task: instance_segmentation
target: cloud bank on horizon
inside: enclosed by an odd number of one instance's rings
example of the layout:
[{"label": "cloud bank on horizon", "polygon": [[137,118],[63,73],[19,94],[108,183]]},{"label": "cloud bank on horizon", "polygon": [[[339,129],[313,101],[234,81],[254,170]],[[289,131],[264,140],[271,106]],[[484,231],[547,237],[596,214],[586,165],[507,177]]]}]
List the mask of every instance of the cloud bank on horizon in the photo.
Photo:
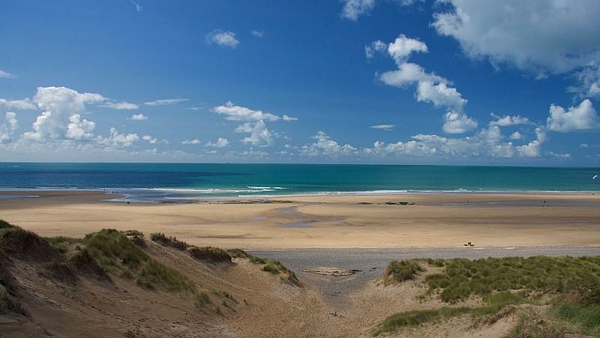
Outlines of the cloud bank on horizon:
[{"label": "cloud bank on horizon", "polygon": [[[0,56],[0,155],[3,161],[259,162],[542,165],[600,166],[600,118],[595,106],[600,98],[600,26],[595,22],[600,15],[600,2],[593,0],[470,1],[462,0],[344,0],[339,2],[297,1],[257,6],[240,2],[236,11],[221,3],[210,4],[187,1],[159,4],[142,1],[125,1],[120,7],[85,5],[59,8],[44,2],[13,3],[0,16],[8,28],[1,32],[7,52]],[[36,32],[42,32],[32,41],[26,39]]]}]

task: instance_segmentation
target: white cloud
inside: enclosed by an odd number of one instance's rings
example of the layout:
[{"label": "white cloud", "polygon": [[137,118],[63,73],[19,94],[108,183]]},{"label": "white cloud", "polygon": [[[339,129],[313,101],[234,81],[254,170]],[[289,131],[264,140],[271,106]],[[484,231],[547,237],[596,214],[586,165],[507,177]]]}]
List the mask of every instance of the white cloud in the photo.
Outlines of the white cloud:
[{"label": "white cloud", "polygon": [[513,140],[519,140],[523,139],[523,135],[520,132],[516,131],[510,135],[510,139]]},{"label": "white cloud", "polygon": [[241,106],[237,106],[233,103],[229,101],[223,105],[215,107],[213,110],[219,114],[225,115],[227,120],[236,121],[259,121],[263,120],[272,121],[276,121],[281,119],[281,117],[269,113],[265,113],[259,110],[254,110]]},{"label": "white cloud", "polygon": [[600,30],[596,20],[600,15],[600,2],[593,0],[566,1],[529,0],[481,1],[445,0],[453,5],[454,9],[448,12],[435,13],[433,25],[439,34],[453,37],[459,41],[464,52],[471,58],[486,58],[494,65],[505,63],[543,77],[548,73],[566,73],[600,59]]},{"label": "white cloud", "polygon": [[479,131],[473,136],[458,138],[444,137],[436,135],[430,135],[420,134],[412,136],[410,141],[387,144],[377,140],[371,148],[365,149],[365,153],[377,157],[396,156],[401,157],[405,156],[429,158],[435,157],[439,159],[448,158],[456,159],[461,158],[516,158],[537,157],[541,156],[541,146],[545,140],[545,134],[542,128],[536,128],[536,138],[527,143],[516,145],[511,141],[506,142],[499,126],[490,126]]},{"label": "white cloud", "polygon": [[214,43],[215,44],[232,48],[235,48],[239,43],[235,36],[236,34],[230,31],[214,30],[206,35],[206,41],[209,45]]},{"label": "white cloud", "polygon": [[387,50],[390,56],[396,61],[397,65],[405,63],[409,56],[414,52],[427,52],[428,49],[426,44],[416,39],[409,38],[402,34],[397,37],[393,43],[390,43]]},{"label": "white cloud", "polygon": [[547,126],[550,131],[565,132],[596,129],[600,127],[600,121],[590,99],[586,99],[581,102],[579,106],[574,107],[570,107],[566,110],[560,106],[552,104],[549,110],[549,116],[547,119]]},{"label": "white cloud", "polygon": [[225,138],[219,137],[217,141],[213,143],[214,142],[209,142],[205,145],[208,147],[212,147],[221,148],[227,147],[229,145],[229,141]]},{"label": "white cloud", "polygon": [[[394,42],[389,44],[387,50],[389,56],[393,58],[398,68],[397,70],[384,72],[378,77],[382,82],[388,85],[399,87],[403,87],[416,84],[416,97],[417,101],[432,103],[435,107],[445,107],[448,111],[444,117],[445,122],[443,128],[446,133],[462,133],[476,128],[477,122],[465,114],[462,110],[468,101],[462,97],[461,93],[455,88],[450,86],[450,82],[446,79],[433,73],[428,73],[420,65],[413,63],[407,61],[410,55],[415,52],[428,52],[427,45],[419,40],[406,37],[403,33],[396,38]],[[371,57],[374,51],[382,51],[382,46],[380,42],[376,41],[366,48],[367,57]]]},{"label": "white cloud", "polygon": [[492,113],[491,116],[497,120],[493,121],[490,121],[489,124],[491,126],[498,126],[503,127],[517,125],[526,125],[531,124],[531,123],[528,118],[522,117],[518,115],[516,116],[508,116],[508,115],[501,117],[496,115]]},{"label": "white cloud", "polygon": [[23,136],[27,139],[37,141],[42,141],[46,139],[75,138],[79,136],[87,138],[92,131],[94,126],[93,122],[85,120],[80,121],[80,114],[84,113],[86,104],[90,104],[102,102],[106,100],[102,95],[91,93],[80,93],[74,90],[63,87],[39,87],[33,100],[43,112],[32,125],[32,131],[26,132]]},{"label": "white cloud", "polygon": [[345,156],[350,155],[356,153],[357,149],[349,144],[340,145],[335,141],[330,138],[324,131],[320,131],[312,138],[318,141],[311,144],[304,145],[301,150],[301,153],[306,156],[327,156],[332,157]]},{"label": "white cloud", "polygon": [[443,130],[447,133],[452,134],[457,134],[464,133],[473,129],[477,128],[477,122],[466,115],[465,114],[453,111],[448,111],[444,117],[445,121],[443,126]]},{"label": "white cloud", "polygon": [[0,106],[4,106],[8,109],[27,110],[37,110],[38,108],[36,104],[29,99],[28,98],[21,100],[8,100],[0,98]]},{"label": "white cloud", "polygon": [[142,139],[150,143],[151,144],[156,144],[158,142],[157,138],[155,138],[150,135],[143,135]]},{"label": "white cloud", "polygon": [[359,16],[366,14],[372,10],[375,4],[375,0],[341,0],[344,2],[344,6],[342,10],[341,16],[352,21],[356,21]]},{"label": "white cloud", "polygon": [[243,139],[242,142],[258,146],[269,146],[273,144],[273,137],[281,137],[276,133],[272,133],[267,127],[265,121],[270,121],[270,122],[282,120],[285,121],[296,121],[297,118],[285,115],[282,117],[269,113],[258,110],[253,110],[247,107],[237,106],[231,102],[226,102],[224,105],[218,106],[212,109],[217,113],[225,116],[225,120],[245,122],[243,124],[238,126],[234,131],[238,133],[248,133],[251,135]]},{"label": "white cloud", "polygon": [[419,81],[417,88],[417,100],[432,103],[437,107],[445,107],[460,111],[462,111],[463,107],[467,102],[455,88],[446,86],[448,85],[443,82],[435,84],[429,81]]},{"label": "white cloud", "polygon": [[130,120],[139,121],[147,120],[148,118],[148,117],[142,114],[134,114],[129,118]]},{"label": "white cloud", "polygon": [[109,138],[105,139],[104,143],[113,147],[114,148],[118,148],[129,147],[131,146],[140,139],[138,135],[134,133],[124,134],[120,134],[116,128],[112,127],[110,129],[110,134]]},{"label": "white cloud", "polygon": [[163,99],[146,102],[145,101],[144,105],[153,106],[159,106],[172,105],[190,100],[186,98],[173,98],[171,99]]},{"label": "white cloud", "polygon": [[12,74],[2,70],[0,70],[0,78],[5,78],[7,79],[12,78],[16,78],[16,76]]},{"label": "white cloud", "polygon": [[93,121],[89,121],[85,119],[82,120],[80,114],[74,114],[69,117],[70,122],[67,127],[67,130],[65,136],[70,139],[79,140],[88,140],[93,138],[94,136],[95,123]]},{"label": "white cloud", "polygon": [[261,38],[264,36],[264,31],[252,30],[251,33],[253,36]]},{"label": "white cloud", "polygon": [[135,110],[139,108],[137,104],[135,104],[127,102],[109,102],[105,104],[102,106],[109,108],[120,110]]},{"label": "white cloud", "polygon": [[247,122],[239,126],[235,130],[235,132],[242,133],[250,133],[250,135],[242,140],[243,143],[247,143],[256,146],[269,146],[273,144],[273,134],[266,126],[265,122],[262,120],[255,122]]},{"label": "white cloud", "polygon": [[384,42],[380,40],[376,40],[369,45],[365,46],[365,53],[367,58],[373,58],[375,54],[375,53],[382,52],[387,50],[387,46]]},{"label": "white cloud", "polygon": [[370,128],[375,129],[383,130],[387,131],[391,131],[396,126],[392,124],[381,124],[379,125],[374,125],[370,126]]},{"label": "white cloud", "polygon": [[201,140],[196,139],[192,139],[190,140],[186,140],[182,141],[182,144],[187,145],[193,145],[202,143],[199,141]]},{"label": "white cloud", "polygon": [[16,115],[14,112],[6,112],[3,119],[0,118],[0,144],[7,143],[11,142],[13,133],[15,132],[18,127],[18,123]]},{"label": "white cloud", "polygon": [[581,71],[576,72],[576,77],[579,82],[578,86],[573,86],[568,89],[572,92],[578,93],[580,97],[600,99],[600,67],[599,62],[594,62],[583,68]]}]

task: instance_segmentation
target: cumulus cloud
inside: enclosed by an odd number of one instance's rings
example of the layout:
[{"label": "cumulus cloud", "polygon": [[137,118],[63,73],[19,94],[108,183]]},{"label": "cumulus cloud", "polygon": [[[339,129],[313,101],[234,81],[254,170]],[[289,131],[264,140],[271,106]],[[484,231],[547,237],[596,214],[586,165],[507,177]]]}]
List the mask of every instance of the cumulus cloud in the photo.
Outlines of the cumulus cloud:
[{"label": "cumulus cloud", "polygon": [[374,8],[375,4],[375,0],[342,0],[344,4],[341,15],[342,17],[352,21],[357,21],[359,16],[367,14]]},{"label": "cumulus cloud", "polygon": [[104,143],[114,148],[122,148],[131,146],[140,139],[138,135],[134,133],[124,134],[120,134],[116,128],[112,127],[110,129],[110,136],[104,140]]},{"label": "cumulus cloud", "polygon": [[251,34],[256,37],[261,38],[264,36],[264,31],[253,30],[252,29]]},{"label": "cumulus cloud", "polygon": [[229,47],[234,49],[239,43],[235,36],[236,34],[230,31],[225,31],[217,29],[211,32],[206,35],[206,41],[209,45],[214,44],[221,46]]},{"label": "cumulus cloud", "polygon": [[451,134],[461,134],[476,128],[478,124],[476,121],[464,114],[454,111],[450,111],[445,114],[444,118],[445,122],[444,121],[443,129],[446,133]]},{"label": "cumulus cloud", "polygon": [[235,129],[235,132],[240,133],[249,133],[250,135],[242,140],[243,143],[251,144],[255,146],[269,146],[273,144],[273,138],[279,136],[279,135],[270,131],[264,121],[272,122],[281,120],[286,121],[296,121],[297,118],[288,116],[286,115],[280,116],[258,110],[253,110],[246,107],[238,106],[231,102],[226,102],[224,105],[218,106],[213,109],[217,114],[224,115],[226,120],[244,122]]},{"label": "cumulus cloud", "polygon": [[172,98],[170,99],[163,99],[146,102],[145,101],[144,105],[151,106],[159,106],[172,105],[190,100],[186,98]]},{"label": "cumulus cloud", "polygon": [[261,120],[256,122],[247,122],[239,126],[235,130],[235,132],[240,133],[250,133],[250,135],[242,140],[243,143],[251,144],[255,146],[269,146],[273,144],[273,134],[267,127],[264,121]]},{"label": "cumulus cloud", "polygon": [[221,115],[225,115],[227,120],[236,121],[259,121],[263,120],[272,121],[276,121],[281,119],[281,117],[269,113],[265,113],[259,110],[253,110],[246,107],[238,106],[232,102],[228,101],[223,105],[215,107],[214,111]]},{"label": "cumulus cloud", "polygon": [[412,53],[417,52],[427,52],[428,50],[427,45],[417,39],[408,38],[404,34],[400,34],[395,40],[395,41],[389,44],[387,50],[389,54],[395,61],[399,65],[405,63],[408,58]]},{"label": "cumulus cloud", "polygon": [[217,141],[215,142],[209,142],[205,145],[208,147],[212,147],[221,148],[227,147],[229,144],[229,143],[228,139],[220,137],[219,137]]},{"label": "cumulus cloud", "polygon": [[417,86],[417,100],[432,103],[437,107],[445,107],[460,111],[462,110],[467,101],[455,88],[449,87],[446,83],[442,82],[435,84],[430,81],[420,81]]},{"label": "cumulus cloud", "polygon": [[491,116],[496,120],[488,122],[490,126],[498,126],[503,127],[517,125],[524,125],[531,124],[531,123],[528,118],[522,117],[518,115],[516,116],[505,116],[501,117],[496,115],[492,113]]},{"label": "cumulus cloud", "polygon": [[[414,52],[428,52],[427,44],[417,39],[409,38],[401,33],[392,43],[387,45],[387,53],[395,62],[398,68],[397,70],[387,71],[379,75],[379,79],[385,84],[402,88],[417,85],[415,94],[417,101],[430,103],[437,107],[447,108],[443,130],[448,133],[463,133],[472,130],[477,126],[477,122],[465,114],[463,110],[468,101],[462,97],[461,93],[446,79],[433,73],[426,72],[420,65],[407,61]],[[368,57],[372,57],[374,53],[384,51],[383,43],[379,40],[364,48]]]},{"label": "cumulus cloud", "polygon": [[349,144],[340,145],[335,141],[330,138],[325,132],[320,131],[312,138],[316,140],[316,142],[310,144],[304,145],[301,149],[301,154],[312,157],[317,156],[326,156],[333,157],[344,156],[356,153],[357,149]]},{"label": "cumulus cloud", "polygon": [[139,121],[147,120],[148,118],[148,117],[142,114],[134,114],[129,118],[130,120]]},{"label": "cumulus cloud", "polygon": [[8,100],[1,98],[0,99],[0,105],[1,107],[5,107],[7,109],[28,110],[37,110],[38,108],[36,104],[29,99],[28,98],[21,100]]},{"label": "cumulus cloud", "polygon": [[598,60],[600,43],[600,29],[596,22],[600,12],[600,2],[593,0],[571,1],[557,1],[537,0],[479,1],[447,0],[454,8],[448,12],[435,13],[433,25],[439,34],[450,36],[458,40],[466,54],[474,58],[487,58],[494,64],[508,63],[520,69],[534,72],[541,75],[545,73],[564,73]]},{"label": "cumulus cloud", "polygon": [[88,138],[93,131],[95,124],[87,120],[81,120],[80,115],[85,112],[86,104],[91,104],[103,102],[106,100],[102,95],[93,93],[80,93],[74,90],[63,87],[39,87],[33,100],[43,112],[36,119],[32,126],[32,131],[26,132],[23,136],[27,139],[37,141],[42,141],[46,139],[51,139],[70,138],[74,139],[81,138]]},{"label": "cumulus cloud", "polygon": [[18,127],[18,123],[16,115],[14,112],[6,112],[3,119],[2,119],[0,115],[0,144],[8,143],[12,140],[12,136]]},{"label": "cumulus cloud", "polygon": [[146,141],[151,144],[155,144],[159,142],[158,141],[157,138],[153,137],[150,135],[143,135],[142,139]]},{"label": "cumulus cloud", "polygon": [[74,114],[69,117],[70,124],[68,124],[66,134],[65,136],[70,139],[77,140],[88,140],[93,138],[94,136],[95,123],[93,121],[89,121],[85,119],[81,119],[81,116],[78,114]]},{"label": "cumulus cloud", "polygon": [[375,129],[383,130],[387,131],[391,131],[396,126],[392,124],[381,124],[379,125],[374,125],[370,126],[370,128]]},{"label": "cumulus cloud", "polygon": [[568,91],[576,93],[581,97],[586,98],[591,98],[600,99],[600,67],[599,62],[593,62],[579,71],[575,74],[580,84],[570,87]]},{"label": "cumulus cloud", "polygon": [[552,131],[564,132],[588,130],[600,128],[600,120],[590,100],[586,99],[581,102],[579,106],[574,107],[570,107],[566,110],[560,106],[552,104],[549,110],[549,116],[547,119],[547,128]]},{"label": "cumulus cloud", "polygon": [[430,157],[435,156],[439,158],[449,157],[456,158],[471,158],[475,157],[484,158],[513,158],[517,157],[526,158],[541,157],[541,146],[545,139],[545,134],[542,128],[536,128],[536,138],[526,143],[517,145],[510,141],[507,142],[502,134],[499,126],[490,126],[479,131],[473,136],[458,138],[445,137],[437,135],[418,134],[411,137],[412,140],[386,144],[380,141],[376,141],[371,148],[364,149],[365,153],[370,154],[376,157],[396,156],[401,157],[407,156],[414,157]]},{"label": "cumulus cloud", "polygon": [[516,131],[510,135],[510,139],[513,140],[520,140],[524,137],[523,136],[520,132]]}]

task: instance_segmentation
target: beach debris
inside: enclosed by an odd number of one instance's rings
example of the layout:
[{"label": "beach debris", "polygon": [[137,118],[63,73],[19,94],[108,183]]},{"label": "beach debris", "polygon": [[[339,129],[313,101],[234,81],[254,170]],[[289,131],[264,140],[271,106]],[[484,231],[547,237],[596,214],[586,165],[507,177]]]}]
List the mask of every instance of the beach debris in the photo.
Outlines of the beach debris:
[{"label": "beach debris", "polygon": [[464,246],[473,247],[476,245],[474,244],[473,243],[469,241],[470,242],[465,243]]}]

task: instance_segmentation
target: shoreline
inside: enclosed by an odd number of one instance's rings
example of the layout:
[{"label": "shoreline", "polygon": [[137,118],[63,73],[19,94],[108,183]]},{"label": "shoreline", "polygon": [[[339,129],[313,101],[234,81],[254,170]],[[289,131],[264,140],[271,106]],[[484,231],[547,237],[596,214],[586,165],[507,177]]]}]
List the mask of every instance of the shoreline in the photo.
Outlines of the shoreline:
[{"label": "shoreline", "polygon": [[[44,236],[81,237],[104,228],[123,230],[137,229],[147,235],[157,232],[176,237],[193,245],[252,250],[279,250],[312,249],[461,248],[470,241],[476,245],[473,249],[499,247],[600,246],[600,195],[588,193],[517,194],[503,193],[445,193],[376,195],[296,195],[283,198],[267,199],[230,198],[217,200],[204,200],[193,203],[131,203],[108,201],[123,196],[102,191],[42,191],[20,190],[0,192],[0,218]],[[40,196],[35,198],[1,198],[9,195]]]}]

